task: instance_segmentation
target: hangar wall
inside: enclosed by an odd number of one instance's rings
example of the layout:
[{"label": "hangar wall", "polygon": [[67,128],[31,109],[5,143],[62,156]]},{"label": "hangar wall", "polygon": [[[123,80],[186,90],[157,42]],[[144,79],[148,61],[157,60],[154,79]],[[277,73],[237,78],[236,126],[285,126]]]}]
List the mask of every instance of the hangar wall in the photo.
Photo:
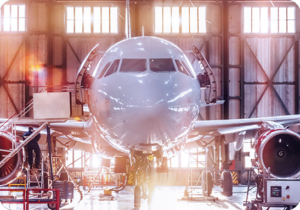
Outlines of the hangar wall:
[{"label": "hangar wall", "polygon": [[[211,65],[218,84],[218,99],[227,99],[224,106],[218,106],[202,109],[200,119],[244,118],[298,113],[299,101],[298,68],[299,64],[298,51],[298,24],[296,28],[297,33],[291,34],[243,34],[243,6],[257,6],[257,2],[245,1],[237,1],[233,2],[225,1],[192,1],[194,6],[207,6],[207,34],[154,34],[154,6],[192,6],[190,1],[183,2],[169,1],[163,2],[137,1],[131,3],[132,36],[142,36],[142,26],[146,36],[157,36],[168,40],[179,46],[186,54],[194,66],[197,67],[197,62],[191,53],[192,45],[196,45],[206,57]],[[105,2],[99,3],[91,1],[87,3],[77,2],[55,2],[54,1],[22,1],[26,6],[26,20],[27,30],[23,32],[8,32],[0,31],[0,70],[1,80],[0,97],[0,117],[9,117],[32,97],[32,93],[39,91],[47,86],[49,88],[68,85],[71,90],[79,66],[86,54],[96,43],[100,43],[100,49],[103,53],[113,44],[125,38],[125,2],[118,1],[113,5],[118,7],[119,15],[118,20],[119,34],[67,34],[65,27],[65,13],[67,5],[91,6],[95,5],[108,6],[112,4]],[[282,3],[274,1],[276,5],[296,5],[289,1]],[[271,6],[270,2],[261,2],[259,6]],[[21,3],[20,1],[12,0],[9,4]],[[299,9],[296,9],[296,16],[299,17]]]},{"label": "hangar wall", "polygon": [[[247,34],[243,33],[243,7],[247,6],[251,7],[258,6],[272,7],[271,3],[263,2],[259,4],[248,1],[245,3],[233,3],[229,5],[229,82],[229,90],[230,118],[242,118],[261,117],[299,113],[299,84],[298,79],[299,63],[298,38],[300,24],[296,23],[296,33],[292,34]],[[280,3],[276,3],[276,7],[285,6],[283,7],[296,6],[296,21],[299,16],[299,9],[293,2]]]},{"label": "hangar wall", "polygon": [[[297,23],[297,34],[243,34],[243,6],[256,6],[258,2],[228,1],[193,1],[194,6],[207,6],[207,34],[155,34],[153,29],[154,21],[154,6],[178,6],[181,2],[174,1],[157,2],[149,1],[136,1],[131,3],[132,36],[142,36],[142,25],[146,36],[157,36],[168,40],[179,46],[186,54],[196,68],[197,63],[191,52],[192,45],[198,46],[211,65],[218,84],[218,98],[227,100],[224,106],[218,106],[202,109],[200,119],[244,118],[269,116],[298,113],[299,105],[299,86],[298,82],[299,60],[299,23]],[[91,1],[87,3],[82,3],[78,1],[67,2],[36,0],[34,1],[23,1],[26,5],[27,31],[23,32],[0,32],[1,39],[0,50],[0,60],[1,84],[6,84],[0,89],[1,107],[0,113],[1,117],[9,117],[32,97],[32,93],[39,91],[43,88],[61,85],[73,85],[77,69],[87,53],[96,43],[100,43],[100,50],[104,52],[113,44],[125,38],[125,2],[116,1],[113,5],[119,7],[119,34],[67,34],[65,28],[65,13],[67,5],[91,6],[95,5],[110,6],[108,2],[99,3]],[[289,4],[297,8],[297,17],[299,17],[299,9],[293,2],[275,4],[279,6]],[[181,3],[181,6],[191,6],[191,2],[187,1]],[[22,1],[11,0],[7,4],[22,3]],[[259,6],[266,6],[270,7],[270,3],[260,2]],[[226,12],[228,19],[222,18]],[[228,20],[228,24],[223,22]]]}]

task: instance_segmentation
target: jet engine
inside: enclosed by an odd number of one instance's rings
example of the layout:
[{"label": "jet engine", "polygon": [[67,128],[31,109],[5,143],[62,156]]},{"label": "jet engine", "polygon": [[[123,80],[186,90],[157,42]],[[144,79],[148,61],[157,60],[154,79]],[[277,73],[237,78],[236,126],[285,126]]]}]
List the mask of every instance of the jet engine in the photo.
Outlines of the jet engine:
[{"label": "jet engine", "polygon": [[264,169],[269,170],[270,175],[275,178],[296,178],[300,176],[300,135],[290,130],[284,129],[274,130],[268,131],[261,135],[256,143],[256,150],[260,169]]},{"label": "jet engine", "polygon": [[[16,179],[19,173],[22,169],[22,150],[19,152],[6,162],[0,169],[0,185],[4,185],[9,183]],[[10,153],[12,149],[16,147],[16,143],[15,139],[11,134],[2,132],[0,134],[0,161],[1,161]]]}]

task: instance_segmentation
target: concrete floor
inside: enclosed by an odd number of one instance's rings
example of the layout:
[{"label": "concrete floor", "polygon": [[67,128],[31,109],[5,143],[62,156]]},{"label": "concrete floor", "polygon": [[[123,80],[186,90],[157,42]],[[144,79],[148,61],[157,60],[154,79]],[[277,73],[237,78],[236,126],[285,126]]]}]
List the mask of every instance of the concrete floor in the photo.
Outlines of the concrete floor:
[{"label": "concrete floor", "polygon": [[[234,192],[233,196],[229,198],[225,197],[220,194],[220,188],[215,187],[212,194],[213,196],[218,197],[218,201],[214,202],[181,201],[179,201],[183,195],[184,187],[162,187],[160,186],[155,188],[155,191],[153,201],[149,207],[146,200],[142,200],[141,210],[200,210],[198,209],[213,210],[223,209],[232,210],[244,210],[243,202],[246,197],[246,191],[247,187],[243,186],[238,186],[234,187],[233,192]],[[118,193],[113,193],[113,198],[109,197],[103,197],[103,190],[98,188],[92,189],[89,195],[86,190],[84,192],[84,197],[80,202],[80,195],[76,190],[75,194],[75,198],[72,203],[65,205],[63,204],[60,209],[85,210],[134,210],[134,206],[133,187],[126,187],[126,189]],[[23,206],[12,204],[3,204],[3,206],[0,205],[0,210],[4,209],[21,210]],[[46,205],[33,204],[29,206],[31,210],[44,210],[48,209]],[[249,198],[254,200],[256,193],[256,187],[250,191]]]}]

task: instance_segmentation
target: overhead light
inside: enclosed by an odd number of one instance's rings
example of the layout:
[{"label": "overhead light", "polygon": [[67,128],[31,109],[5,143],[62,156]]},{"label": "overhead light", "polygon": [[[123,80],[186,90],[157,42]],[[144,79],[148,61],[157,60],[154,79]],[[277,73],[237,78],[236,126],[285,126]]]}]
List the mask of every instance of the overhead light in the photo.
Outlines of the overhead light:
[{"label": "overhead light", "polygon": [[0,10],[2,6],[2,5],[6,3],[6,2],[10,0],[0,0]]},{"label": "overhead light", "polygon": [[298,5],[299,9],[300,7],[300,0],[291,0],[294,2]]}]

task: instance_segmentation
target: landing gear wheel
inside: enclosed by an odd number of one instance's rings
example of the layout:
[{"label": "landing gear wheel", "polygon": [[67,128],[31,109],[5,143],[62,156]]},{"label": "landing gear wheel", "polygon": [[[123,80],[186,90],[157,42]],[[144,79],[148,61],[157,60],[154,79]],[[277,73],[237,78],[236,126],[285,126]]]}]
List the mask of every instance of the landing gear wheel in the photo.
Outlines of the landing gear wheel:
[{"label": "landing gear wheel", "polygon": [[[48,203],[48,208],[54,210],[56,210],[56,203]],[[61,204],[61,199],[59,202],[59,207]]]},{"label": "landing gear wheel", "polygon": [[252,206],[251,208],[247,207],[246,208],[245,210],[257,210],[257,206],[253,205]]},{"label": "landing gear wheel", "polygon": [[139,186],[135,186],[134,191],[134,206],[136,210],[139,210],[141,206],[141,187]]},{"label": "landing gear wheel", "polygon": [[155,187],[154,186],[150,186],[149,189],[148,201],[148,205],[150,205],[152,201],[154,192],[155,191]]},{"label": "landing gear wheel", "polygon": [[222,190],[221,194],[228,197],[232,196],[233,193],[232,192],[233,190],[232,177],[231,173],[228,171],[224,171],[222,175],[222,186],[223,190]]},{"label": "landing gear wheel", "polygon": [[210,172],[203,172],[202,175],[202,184],[203,194],[205,195],[210,196],[212,192],[213,184],[212,176]]}]

